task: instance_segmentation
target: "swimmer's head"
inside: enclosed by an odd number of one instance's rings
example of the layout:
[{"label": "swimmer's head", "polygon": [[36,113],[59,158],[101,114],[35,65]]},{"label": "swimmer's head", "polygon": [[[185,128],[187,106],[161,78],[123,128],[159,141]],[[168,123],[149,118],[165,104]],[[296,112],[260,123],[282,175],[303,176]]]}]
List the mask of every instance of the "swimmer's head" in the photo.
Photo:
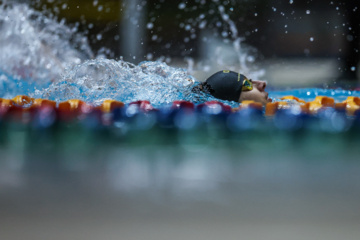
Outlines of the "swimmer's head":
[{"label": "swimmer's head", "polygon": [[204,90],[206,90],[213,96],[219,99],[231,101],[241,102],[245,100],[253,100],[257,102],[264,104],[271,101],[268,97],[268,93],[264,91],[266,87],[266,83],[263,81],[253,81],[242,74],[231,71],[225,70],[216,73],[209,77],[202,85]]}]

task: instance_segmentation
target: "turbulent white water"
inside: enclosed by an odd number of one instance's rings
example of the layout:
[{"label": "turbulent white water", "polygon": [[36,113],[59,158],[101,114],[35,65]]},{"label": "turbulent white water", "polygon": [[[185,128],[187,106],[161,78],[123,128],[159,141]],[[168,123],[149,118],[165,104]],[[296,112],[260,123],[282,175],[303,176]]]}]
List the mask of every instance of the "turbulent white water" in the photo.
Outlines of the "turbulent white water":
[{"label": "turbulent white water", "polygon": [[24,4],[4,4],[0,5],[0,97],[10,98],[19,94],[23,94],[38,98],[44,98],[59,101],[64,101],[70,99],[78,99],[97,104],[106,99],[115,99],[127,103],[138,100],[148,100],[154,105],[170,103],[176,100],[186,100],[195,102],[215,99],[202,93],[195,93],[190,90],[198,83],[185,69],[171,67],[163,62],[144,62],[136,65],[120,60],[106,59],[94,56],[86,37],[78,33],[76,28],[71,28],[63,22],[58,22],[54,19],[32,9]]},{"label": "turbulent white water", "polygon": [[[59,22],[49,14],[36,11],[25,4],[16,3],[0,2],[0,98],[10,98],[20,94],[28,95],[32,97],[50,99],[58,101],[64,101],[70,99],[78,99],[97,104],[106,99],[115,99],[127,103],[138,100],[148,100],[154,105],[170,103],[176,100],[185,100],[195,102],[199,102],[207,100],[218,100],[202,93],[195,93],[191,91],[194,85],[199,83],[189,74],[193,70],[198,71],[202,69],[194,69],[190,65],[187,70],[168,66],[165,62],[144,62],[136,65],[120,60],[106,59],[96,56],[92,51],[87,38],[84,34],[79,33],[77,27],[71,27],[67,25],[63,21]],[[240,47],[241,40],[232,21],[223,17],[225,23],[229,25],[234,36],[233,48],[237,55],[240,69],[234,69],[234,66],[226,64],[230,70],[246,72],[250,72],[250,77],[257,78],[263,71],[250,71],[248,63],[250,54]],[[211,59],[216,59],[216,66],[223,66],[222,57],[217,55]],[[225,10],[220,8],[219,13],[224,16]],[[237,104],[223,101],[231,105]]]},{"label": "turbulent white water", "polygon": [[24,4],[1,4],[0,9],[0,67],[2,71],[16,79],[21,79],[30,83],[34,81],[38,84],[47,84],[60,78],[65,72],[66,67],[76,64],[79,64],[85,60],[94,57],[89,44],[87,38],[77,33],[77,29],[68,27],[62,22],[58,22],[30,8]]},{"label": "turbulent white water", "polygon": [[98,58],[100,59],[90,60],[75,66],[67,72],[61,80],[54,83],[44,90],[36,90],[32,96],[60,101],[76,98],[90,102],[98,103],[106,99],[114,99],[129,103],[136,100],[148,100],[155,105],[170,103],[176,100],[193,100],[194,95],[191,91],[192,87],[196,82],[194,78],[188,74],[186,70],[169,66],[165,63],[161,62],[145,62],[135,65],[129,63],[121,60],[117,61],[113,60]]}]

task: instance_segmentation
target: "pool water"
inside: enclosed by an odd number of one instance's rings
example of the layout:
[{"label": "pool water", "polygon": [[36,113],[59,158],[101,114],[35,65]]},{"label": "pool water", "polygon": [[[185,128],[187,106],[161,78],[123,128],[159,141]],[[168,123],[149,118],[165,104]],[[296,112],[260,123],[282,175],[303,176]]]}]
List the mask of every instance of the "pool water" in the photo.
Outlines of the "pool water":
[{"label": "pool water", "polygon": [[[191,88],[199,82],[187,70],[170,66],[164,62],[148,61],[137,65],[120,60],[107,59],[99,54],[93,53],[87,39],[79,33],[77,27],[69,27],[25,5],[3,1],[0,8],[0,98],[12,99],[18,95],[54,100],[55,104],[32,107],[32,100],[25,104],[21,101],[11,106],[0,103],[0,222],[2,239],[158,239],[236,239],[240,236],[244,239],[360,239],[360,177],[359,172],[360,114],[347,114],[346,108],[322,107],[312,113],[299,111],[301,104],[288,100],[290,108],[281,106],[271,115],[266,115],[266,109],[253,104],[246,107],[233,102],[219,101],[207,95],[192,93]],[[269,95],[276,103],[289,94],[310,103],[318,96],[330,97],[340,104],[350,96],[360,97],[360,92],[341,89],[306,88],[286,90],[270,90]],[[236,26],[226,13],[229,1],[218,9],[223,20],[230,26],[240,63],[234,70],[245,71],[253,79],[261,79],[263,71],[255,72],[244,63],[253,57],[244,53]],[[105,100],[119,100],[113,109],[102,108]]]},{"label": "pool water", "polygon": [[347,97],[352,96],[359,97],[360,95],[360,91],[341,89],[342,88],[334,89],[312,88],[300,88],[302,89],[281,90],[277,91],[271,90],[273,91],[269,91],[269,96],[273,98],[276,100],[282,97],[287,96],[295,96],[307,102],[313,101],[314,100],[316,96],[325,96],[333,98],[336,102],[340,102],[345,101]]}]

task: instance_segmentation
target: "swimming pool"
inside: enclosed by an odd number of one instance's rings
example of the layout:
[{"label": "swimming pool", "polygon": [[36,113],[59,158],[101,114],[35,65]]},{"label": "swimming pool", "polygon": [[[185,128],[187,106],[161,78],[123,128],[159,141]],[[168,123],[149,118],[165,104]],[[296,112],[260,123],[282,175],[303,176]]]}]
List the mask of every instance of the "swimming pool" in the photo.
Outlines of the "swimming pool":
[{"label": "swimming pool", "polygon": [[[2,236],[6,239],[169,239],[248,239],[359,239],[360,165],[359,161],[360,119],[356,97],[360,97],[359,91],[313,88],[269,91],[274,102],[265,107],[252,102],[241,104],[216,100],[206,95],[196,96],[189,90],[196,80],[187,70],[174,67],[163,62],[149,61],[137,65],[120,60],[106,59],[93,53],[83,35],[77,35],[77,27],[71,28],[24,5],[15,4],[0,8],[0,95],[0,131],[0,223]],[[235,69],[252,70],[243,62],[255,60],[240,47],[240,34],[227,14],[230,1],[209,1],[218,7],[223,24],[230,25],[240,63]],[[99,10],[101,1],[91,1]],[[186,10],[186,3],[182,2],[177,7]],[[72,4],[65,2],[60,7],[65,9]],[[203,14],[197,19],[205,26]],[[157,29],[153,20],[147,27]],[[208,1],[193,1],[206,6]],[[262,74],[250,71],[255,75],[253,79]]]}]

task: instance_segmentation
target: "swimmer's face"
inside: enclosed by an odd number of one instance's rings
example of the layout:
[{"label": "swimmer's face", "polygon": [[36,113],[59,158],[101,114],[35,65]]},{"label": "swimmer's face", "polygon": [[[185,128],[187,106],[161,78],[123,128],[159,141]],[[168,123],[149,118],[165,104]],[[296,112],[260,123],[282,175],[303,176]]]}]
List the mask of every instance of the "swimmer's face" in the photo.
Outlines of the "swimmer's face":
[{"label": "swimmer's face", "polygon": [[249,91],[242,91],[240,95],[239,102],[241,102],[245,100],[253,100],[253,101],[262,103],[264,105],[269,102],[271,102],[271,99],[268,98],[268,94],[269,93],[265,92],[266,84],[266,82],[262,81],[254,80],[252,81],[253,87],[253,89]]}]

